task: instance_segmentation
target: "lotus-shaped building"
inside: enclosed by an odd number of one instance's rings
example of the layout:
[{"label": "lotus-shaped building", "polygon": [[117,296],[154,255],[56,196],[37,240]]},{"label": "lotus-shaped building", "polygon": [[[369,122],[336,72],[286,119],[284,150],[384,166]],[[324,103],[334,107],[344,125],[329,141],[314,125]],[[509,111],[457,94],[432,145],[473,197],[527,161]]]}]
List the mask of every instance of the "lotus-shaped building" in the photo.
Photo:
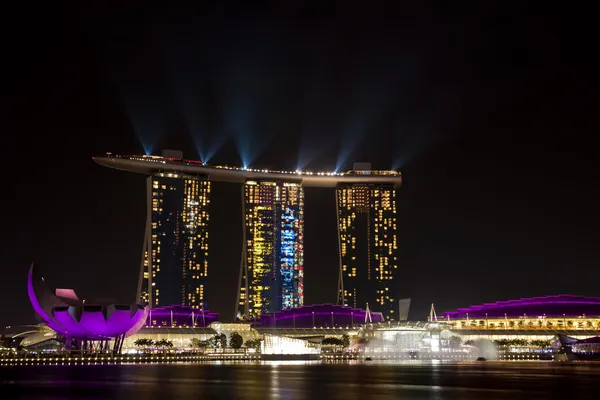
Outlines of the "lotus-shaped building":
[{"label": "lotus-shaped building", "polygon": [[148,308],[135,304],[89,304],[81,301],[72,289],[56,289],[54,293],[47,288],[43,278],[37,274],[32,263],[28,276],[28,293],[30,301],[35,311],[46,323],[49,327],[66,338],[68,347],[72,342],[75,346],[85,345],[95,342],[100,342],[104,349],[107,349],[109,340],[115,340],[115,349],[118,350],[123,339],[136,333],[145,323],[148,312]]}]

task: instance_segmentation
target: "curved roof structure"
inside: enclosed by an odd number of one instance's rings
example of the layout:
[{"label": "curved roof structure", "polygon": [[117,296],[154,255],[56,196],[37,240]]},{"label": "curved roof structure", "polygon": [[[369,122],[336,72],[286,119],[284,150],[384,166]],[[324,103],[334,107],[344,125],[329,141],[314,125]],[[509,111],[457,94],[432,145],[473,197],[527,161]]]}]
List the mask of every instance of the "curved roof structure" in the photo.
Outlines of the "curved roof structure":
[{"label": "curved roof structure", "polygon": [[536,317],[540,316],[553,317],[563,317],[600,316],[600,297],[590,297],[566,294],[528,298],[524,298],[517,300],[499,301],[492,303],[486,303],[479,305],[474,305],[467,308],[459,308],[453,312],[445,312],[443,317],[448,319],[485,318],[517,318],[525,316]]},{"label": "curved roof structure", "polygon": [[158,307],[150,310],[148,316],[145,326],[172,327],[207,327],[213,322],[218,321],[218,315],[217,313],[189,306],[177,305],[173,305],[171,306]]},{"label": "curved roof structure", "polygon": [[226,166],[211,166],[199,161],[149,155],[134,156],[112,155],[93,157],[94,161],[100,165],[111,168],[150,175],[159,172],[178,174],[206,175],[209,180],[236,183],[243,183],[248,180],[275,180],[296,181],[310,187],[334,187],[338,184],[343,183],[351,184],[364,183],[392,184],[398,187],[402,181],[402,176],[400,172],[392,170],[379,170],[351,171],[339,173],[335,172],[276,171],[272,170],[245,168]]},{"label": "curved roof structure", "polygon": [[383,314],[376,312],[370,312],[371,317],[369,321],[366,317],[367,312],[363,309],[345,306],[329,304],[318,304],[289,309],[270,314],[268,313],[261,315],[259,326],[264,327],[282,328],[287,327],[305,328],[322,327],[333,327],[362,325],[366,322],[378,323],[383,321]]},{"label": "curved roof structure", "polygon": [[[66,337],[83,338],[91,340],[108,339],[123,335],[126,337],[134,334],[144,325],[148,311],[147,307],[125,304],[95,305],[85,304],[78,299],[74,291],[69,289],[60,289],[54,294],[47,289],[42,277],[38,277],[32,263],[28,276],[28,293],[30,301],[36,313],[56,332]],[[61,293],[68,297],[60,297]]]}]

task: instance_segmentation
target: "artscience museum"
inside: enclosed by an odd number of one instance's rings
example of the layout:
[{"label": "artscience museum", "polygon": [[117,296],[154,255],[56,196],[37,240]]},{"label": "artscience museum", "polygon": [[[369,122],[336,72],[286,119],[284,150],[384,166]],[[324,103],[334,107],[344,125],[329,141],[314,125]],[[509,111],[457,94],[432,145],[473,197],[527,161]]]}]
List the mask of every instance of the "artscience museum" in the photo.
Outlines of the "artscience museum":
[{"label": "artscience museum", "polygon": [[65,338],[65,346],[67,350],[88,350],[120,352],[124,339],[136,333],[145,324],[148,313],[147,307],[135,304],[115,304],[87,303],[79,299],[74,290],[70,289],[57,289],[53,292],[49,290],[44,281],[32,264],[29,270],[28,279],[28,295],[31,303],[37,315],[53,330]]}]

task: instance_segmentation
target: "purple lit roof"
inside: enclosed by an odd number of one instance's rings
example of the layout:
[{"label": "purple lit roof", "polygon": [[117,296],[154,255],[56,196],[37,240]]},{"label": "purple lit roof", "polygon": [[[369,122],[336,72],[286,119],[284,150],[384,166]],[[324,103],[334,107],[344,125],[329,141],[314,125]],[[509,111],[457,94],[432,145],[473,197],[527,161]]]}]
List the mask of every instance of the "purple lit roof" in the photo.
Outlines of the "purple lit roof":
[{"label": "purple lit roof", "polygon": [[217,313],[189,306],[175,305],[152,308],[148,314],[145,324],[147,326],[172,326],[195,327],[205,327],[218,320],[219,316]]},{"label": "purple lit roof", "polygon": [[[286,327],[294,327],[332,326],[360,325],[365,323],[366,310],[352,307],[329,304],[318,304],[289,309],[274,313],[266,313],[261,316],[259,325],[263,327],[273,326]],[[383,314],[376,312],[371,312],[371,322],[376,323],[383,321]]]},{"label": "purple lit roof", "polygon": [[[36,313],[55,331],[67,337],[94,339],[107,339],[116,337],[121,335],[130,336],[140,329],[147,316],[147,308],[137,305],[91,305],[80,303],[66,304],[62,299],[54,295],[44,287],[43,278],[37,279],[32,263],[28,276],[28,294],[32,305]],[[74,300],[71,296],[64,299]]]},{"label": "purple lit roof", "polygon": [[458,308],[456,311],[444,313],[444,318],[451,319],[466,319],[468,313],[468,318],[489,318],[516,318],[525,316],[536,317],[540,316],[553,317],[559,317],[566,316],[570,317],[591,316],[600,316],[600,297],[593,297],[565,294],[527,298],[516,300],[499,301],[492,303],[486,303],[479,305],[474,305],[467,308]]}]

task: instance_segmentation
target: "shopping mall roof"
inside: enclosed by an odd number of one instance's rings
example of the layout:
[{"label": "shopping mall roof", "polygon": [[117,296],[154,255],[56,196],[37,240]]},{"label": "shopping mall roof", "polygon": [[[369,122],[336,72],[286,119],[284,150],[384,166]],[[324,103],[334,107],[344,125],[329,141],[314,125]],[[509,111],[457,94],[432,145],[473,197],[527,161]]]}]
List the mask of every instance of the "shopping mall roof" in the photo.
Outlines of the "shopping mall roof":
[{"label": "shopping mall roof", "polygon": [[500,301],[478,305],[474,305],[466,308],[458,308],[456,311],[444,313],[444,319],[464,319],[468,318],[472,319],[483,318],[517,318],[525,316],[532,317],[583,317],[600,316],[600,298],[566,294],[526,298],[516,300]]}]

